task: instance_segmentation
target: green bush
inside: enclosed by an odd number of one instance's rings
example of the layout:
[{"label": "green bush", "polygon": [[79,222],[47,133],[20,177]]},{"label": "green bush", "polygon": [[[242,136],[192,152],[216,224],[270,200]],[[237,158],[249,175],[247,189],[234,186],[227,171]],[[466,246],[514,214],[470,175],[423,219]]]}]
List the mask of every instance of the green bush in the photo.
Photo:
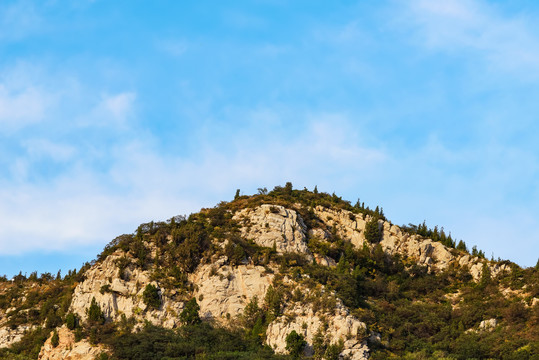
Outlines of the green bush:
[{"label": "green bush", "polygon": [[158,309],[161,305],[161,301],[158,288],[152,284],[148,284],[145,288],[145,289],[143,293],[143,301],[147,306],[151,308]]},{"label": "green bush", "polygon": [[57,347],[59,344],[59,336],[57,330],[55,329],[52,336],[51,340],[51,344],[53,347]]},{"label": "green bush", "polygon": [[365,226],[365,230],[364,235],[367,241],[374,244],[380,242],[382,239],[383,234],[377,219],[376,217],[372,217],[366,224]]},{"label": "green bush", "polygon": [[187,302],[183,310],[180,314],[180,319],[184,324],[188,325],[192,325],[200,323],[201,319],[200,321],[199,312],[200,308],[195,298],[193,298]]},{"label": "green bush", "polygon": [[307,343],[304,338],[303,335],[299,334],[293,329],[292,332],[288,334],[285,340],[286,342],[286,348],[293,359],[299,359],[303,352],[303,350]]},{"label": "green bush", "polygon": [[90,307],[88,308],[87,313],[89,321],[98,324],[102,324],[105,322],[105,318],[103,313],[102,312],[100,307],[97,303],[95,297],[93,297],[91,303]]}]

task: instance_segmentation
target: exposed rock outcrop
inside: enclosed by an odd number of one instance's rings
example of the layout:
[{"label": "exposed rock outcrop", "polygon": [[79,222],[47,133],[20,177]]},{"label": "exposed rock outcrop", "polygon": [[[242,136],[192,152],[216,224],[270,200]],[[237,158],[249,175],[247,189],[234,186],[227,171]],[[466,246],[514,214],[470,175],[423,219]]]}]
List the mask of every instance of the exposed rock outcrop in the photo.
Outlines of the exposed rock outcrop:
[{"label": "exposed rock outcrop", "polygon": [[120,251],[108,256],[102,263],[97,263],[88,270],[85,275],[86,279],[75,288],[71,304],[71,310],[79,315],[84,321],[87,317],[87,311],[94,297],[106,318],[110,320],[117,320],[122,315],[140,320],[148,320],[153,324],[171,328],[180,324],[177,316],[183,308],[183,302],[174,301],[161,292],[162,306],[158,309],[148,309],[142,298],[145,287],[150,283],[159,288],[158,284],[150,281],[150,276],[149,272],[136,267],[129,266],[124,269],[124,275],[120,277],[120,270],[117,264],[118,260],[125,257],[124,253]]},{"label": "exposed rock outcrop", "polygon": [[312,259],[312,256],[307,246],[306,239],[306,227],[302,219],[295,210],[287,209],[282,206],[274,205],[262,205],[254,209],[244,209],[239,211],[234,215],[234,219],[240,221],[242,234],[246,238],[252,240],[260,246],[271,247],[275,246],[277,253],[298,253],[303,254]]},{"label": "exposed rock outcrop", "polygon": [[225,256],[212,264],[200,266],[195,273],[190,276],[190,280],[198,285],[195,295],[199,304],[201,317],[222,322],[227,319],[234,318],[242,313],[245,306],[255,295],[262,300],[275,275],[267,272],[263,266],[246,265],[232,266],[226,265],[227,260]]},{"label": "exposed rock outcrop", "polygon": [[70,331],[67,327],[63,326],[57,330],[59,342],[55,348],[51,343],[52,335],[47,339],[40,352],[37,360],[95,360],[102,352],[108,352],[106,348],[101,345],[94,346],[86,340],[82,340],[78,342],[75,342],[75,337],[72,331]]},{"label": "exposed rock outcrop", "polygon": [[314,351],[313,346],[314,339],[319,330],[323,335],[330,334],[332,335],[325,340],[336,345],[341,339],[343,342],[343,349],[340,356],[349,356],[350,359],[357,360],[367,359],[369,352],[364,336],[366,333],[366,325],[348,313],[347,309],[338,302],[334,313],[326,313],[314,312],[312,306],[299,304],[286,311],[284,315],[273,321],[268,327],[267,332],[267,344],[271,346],[277,353],[286,353],[286,337],[294,330],[299,334],[303,335],[307,343],[304,351],[306,355],[313,355]]},{"label": "exposed rock outcrop", "polygon": [[[444,270],[453,264],[467,268],[476,282],[481,278],[483,263],[487,263],[492,276],[497,276],[501,273],[511,269],[505,264],[495,264],[483,259],[469,255],[447,247],[441,243],[416,235],[411,235],[401,230],[398,226],[379,220],[380,226],[383,231],[383,236],[380,244],[385,252],[389,254],[396,254],[413,259],[420,265],[427,266],[429,271]],[[335,210],[317,206],[314,210],[315,214],[328,226],[334,228],[337,235],[342,238],[348,240],[357,247],[363,247],[366,242],[364,235],[366,223],[370,220],[370,216],[365,216],[345,210]],[[321,229],[310,229],[309,234],[323,239],[326,233]]]},{"label": "exposed rock outcrop", "polygon": [[33,329],[33,326],[29,325],[21,325],[12,330],[9,326],[0,327],[0,348],[8,347],[17,342],[21,340],[25,333]]}]

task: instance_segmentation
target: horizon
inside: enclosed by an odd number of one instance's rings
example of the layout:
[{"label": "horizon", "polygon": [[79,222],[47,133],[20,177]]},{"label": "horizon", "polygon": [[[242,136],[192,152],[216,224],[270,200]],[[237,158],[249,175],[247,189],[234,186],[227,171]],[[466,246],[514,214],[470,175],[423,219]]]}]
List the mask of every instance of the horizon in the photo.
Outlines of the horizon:
[{"label": "horizon", "polygon": [[371,207],[381,205],[388,219],[397,225],[425,223],[442,227],[454,237],[484,251],[487,258],[505,258],[523,267],[535,266],[539,256],[539,145],[537,141],[539,105],[539,31],[534,21],[539,13],[538,3],[520,0],[506,4],[495,1],[456,0],[364,3],[359,1],[322,2],[267,0],[251,2],[188,4],[161,2],[149,5],[141,1],[86,0],[70,3],[9,0],[0,4],[0,148],[0,274],[65,273],[95,258],[106,244],[120,234],[133,232],[140,223],[191,213],[232,198],[238,187],[246,195],[290,181],[296,189],[308,188],[335,194],[353,203],[359,198]]}]

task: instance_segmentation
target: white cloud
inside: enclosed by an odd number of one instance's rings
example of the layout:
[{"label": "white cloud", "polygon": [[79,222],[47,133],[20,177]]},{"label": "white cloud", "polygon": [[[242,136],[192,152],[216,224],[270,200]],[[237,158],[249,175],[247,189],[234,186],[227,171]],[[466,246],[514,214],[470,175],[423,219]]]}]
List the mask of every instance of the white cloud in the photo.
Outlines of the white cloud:
[{"label": "white cloud", "polygon": [[30,158],[37,159],[48,158],[58,162],[70,160],[77,153],[77,149],[73,145],[58,143],[53,142],[47,139],[32,139],[24,141],[24,146]]},{"label": "white cloud", "polygon": [[426,0],[417,0],[407,3],[403,12],[399,7],[399,26],[413,26],[415,34],[420,42],[429,48],[448,52],[460,56],[465,56],[471,54],[475,57],[479,56],[494,70],[510,71],[536,79],[539,75],[539,35],[536,30],[535,21],[520,14],[509,16],[503,15],[496,6],[483,1],[463,0],[432,1]]},{"label": "white cloud", "polygon": [[134,114],[134,107],[136,99],[136,93],[132,92],[123,92],[115,94],[107,94],[103,95],[88,113],[80,116],[77,122],[79,126],[90,127],[125,127],[128,125],[128,121]]},{"label": "white cloud", "polygon": [[[244,145],[230,153],[223,152],[218,146],[201,146],[199,154],[190,154],[189,158],[160,154],[152,146],[152,139],[136,139],[126,144],[118,144],[109,149],[110,170],[105,173],[77,165],[46,184],[32,184],[22,180],[18,183],[4,184],[0,193],[0,254],[14,254],[32,250],[65,250],[93,244],[104,244],[121,233],[133,231],[140,222],[165,219],[174,215],[196,211],[202,206],[212,206],[224,199],[230,199],[238,186],[244,191],[254,191],[261,186],[271,187],[292,180],[296,186],[314,186],[313,182],[323,178],[327,182],[346,182],[348,177],[357,176],[384,161],[385,155],[377,150],[361,146],[357,130],[349,126],[348,119],[340,115],[328,114],[315,118],[311,115],[313,123],[291,140],[268,134],[263,140],[253,138]],[[28,148],[38,154],[51,154],[60,158],[72,156],[72,148],[43,141],[29,142]],[[230,142],[246,139],[246,134],[238,133]],[[343,165],[352,167],[345,176],[341,170]]]},{"label": "white cloud", "polygon": [[13,91],[9,89],[4,85],[0,84],[0,125],[3,130],[11,130],[21,128],[29,124],[39,122],[43,119],[50,104],[50,99],[43,91],[31,86],[18,91]]}]

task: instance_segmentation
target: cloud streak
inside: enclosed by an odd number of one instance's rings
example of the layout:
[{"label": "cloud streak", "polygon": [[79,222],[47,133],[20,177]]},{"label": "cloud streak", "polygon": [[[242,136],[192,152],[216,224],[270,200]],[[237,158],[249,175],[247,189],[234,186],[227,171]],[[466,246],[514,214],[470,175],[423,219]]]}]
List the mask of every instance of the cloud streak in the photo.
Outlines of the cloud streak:
[{"label": "cloud streak", "polygon": [[469,59],[476,57],[483,58],[485,63],[495,71],[500,70],[519,75],[524,79],[532,76],[535,81],[539,78],[539,37],[535,25],[531,19],[521,14],[516,14],[508,17],[500,14],[500,9],[493,4],[474,0],[453,0],[433,2],[426,0],[418,0],[407,3],[400,25],[407,23],[415,27],[416,40],[428,48],[434,50],[442,51],[457,56],[463,56]]}]

